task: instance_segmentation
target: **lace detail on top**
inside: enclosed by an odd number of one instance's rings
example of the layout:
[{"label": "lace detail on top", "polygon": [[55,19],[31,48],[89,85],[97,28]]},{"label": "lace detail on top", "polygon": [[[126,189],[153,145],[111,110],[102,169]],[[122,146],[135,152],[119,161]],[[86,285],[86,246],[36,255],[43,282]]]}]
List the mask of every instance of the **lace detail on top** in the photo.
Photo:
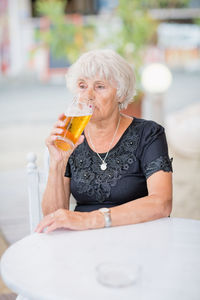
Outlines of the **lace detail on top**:
[{"label": "lace detail on top", "polygon": [[[111,188],[117,184],[117,182],[122,176],[136,160],[135,152],[137,148],[139,141],[139,136],[137,132],[137,126],[130,125],[127,129],[119,141],[110,152],[106,160],[107,165],[107,169],[103,171],[100,168],[101,162],[99,158],[89,147],[86,140],[78,147],[75,150],[70,157],[69,161],[71,168],[73,179],[76,183],[77,189],[78,194],[86,193],[90,197],[94,196],[94,200],[101,203],[108,199],[111,192]],[[106,154],[100,154],[103,159]]]},{"label": "lace detail on top", "polygon": [[172,162],[173,158],[169,159],[169,157],[167,156],[160,156],[160,157],[151,162],[145,166],[144,172],[146,177],[147,178],[154,173],[160,170],[162,170],[166,172],[172,172]]}]

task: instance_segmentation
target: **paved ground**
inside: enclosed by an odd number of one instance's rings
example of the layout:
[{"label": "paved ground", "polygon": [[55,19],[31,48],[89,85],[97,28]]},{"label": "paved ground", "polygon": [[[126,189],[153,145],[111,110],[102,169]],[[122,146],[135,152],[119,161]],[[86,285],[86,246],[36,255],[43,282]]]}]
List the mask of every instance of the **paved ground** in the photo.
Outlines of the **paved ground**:
[{"label": "paved ground", "polygon": [[[9,243],[12,243],[28,233],[28,212],[26,166],[26,156],[28,152],[32,151],[38,154],[38,166],[42,167],[44,145],[44,141],[58,115],[64,111],[70,96],[65,87],[64,81],[58,84],[42,84],[26,75],[17,79],[10,80],[6,79],[0,79],[0,144],[0,226]],[[187,160],[170,150],[171,154],[174,158],[174,215],[182,217],[196,218],[200,219],[199,190],[199,161],[197,160]],[[199,85],[200,73],[191,73],[177,72],[173,74],[174,80],[172,85],[165,99],[165,115],[180,109],[195,102],[200,101],[200,92]]]}]

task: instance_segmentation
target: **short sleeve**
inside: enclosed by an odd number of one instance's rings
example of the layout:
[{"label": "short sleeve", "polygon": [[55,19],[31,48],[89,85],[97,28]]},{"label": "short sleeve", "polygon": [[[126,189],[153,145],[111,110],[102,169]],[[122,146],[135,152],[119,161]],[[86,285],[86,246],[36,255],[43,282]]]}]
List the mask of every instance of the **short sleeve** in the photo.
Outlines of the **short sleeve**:
[{"label": "short sleeve", "polygon": [[160,125],[155,122],[151,121],[147,121],[145,125],[143,130],[143,134],[141,140],[141,166],[146,179],[154,173],[160,170],[162,170],[166,172],[172,172],[172,159],[169,158],[168,151],[168,147],[164,128]]},{"label": "short sleeve", "polygon": [[68,161],[65,172],[65,177],[70,177],[71,179],[71,170],[70,166],[69,161]]}]

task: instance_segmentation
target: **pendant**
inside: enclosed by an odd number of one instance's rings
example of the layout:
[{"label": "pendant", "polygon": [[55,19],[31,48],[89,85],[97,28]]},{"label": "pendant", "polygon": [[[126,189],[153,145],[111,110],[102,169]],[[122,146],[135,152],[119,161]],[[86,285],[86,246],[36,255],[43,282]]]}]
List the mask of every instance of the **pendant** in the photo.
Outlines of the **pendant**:
[{"label": "pendant", "polygon": [[103,170],[103,171],[107,169],[107,164],[108,163],[104,162],[100,165],[101,170]]}]

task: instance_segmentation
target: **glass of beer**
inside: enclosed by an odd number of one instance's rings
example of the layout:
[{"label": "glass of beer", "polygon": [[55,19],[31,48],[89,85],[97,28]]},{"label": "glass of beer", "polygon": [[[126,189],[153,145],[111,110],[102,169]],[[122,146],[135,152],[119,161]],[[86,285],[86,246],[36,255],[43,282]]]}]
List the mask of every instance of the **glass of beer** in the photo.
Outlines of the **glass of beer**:
[{"label": "glass of beer", "polygon": [[89,100],[78,95],[73,99],[72,104],[68,107],[62,120],[65,121],[65,126],[60,128],[64,129],[63,133],[59,135],[58,134],[58,139],[54,142],[56,146],[60,149],[64,151],[70,151],[74,146],[78,140],[91,117],[93,112],[93,106],[90,100]]}]

